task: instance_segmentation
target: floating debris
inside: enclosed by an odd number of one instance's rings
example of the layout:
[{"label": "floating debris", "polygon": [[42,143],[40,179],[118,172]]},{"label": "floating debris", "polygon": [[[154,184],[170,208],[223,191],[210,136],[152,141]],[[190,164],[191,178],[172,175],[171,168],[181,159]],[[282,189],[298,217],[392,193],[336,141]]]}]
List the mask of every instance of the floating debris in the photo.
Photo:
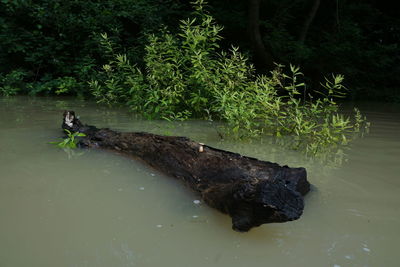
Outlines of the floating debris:
[{"label": "floating debris", "polygon": [[201,201],[199,200],[194,200],[193,203],[197,205],[201,203]]},{"label": "floating debris", "polygon": [[163,225],[159,224],[155,226],[158,228],[162,228],[162,226]]},{"label": "floating debris", "polygon": [[139,191],[140,189],[142,191],[146,189],[143,187],[139,187]]}]

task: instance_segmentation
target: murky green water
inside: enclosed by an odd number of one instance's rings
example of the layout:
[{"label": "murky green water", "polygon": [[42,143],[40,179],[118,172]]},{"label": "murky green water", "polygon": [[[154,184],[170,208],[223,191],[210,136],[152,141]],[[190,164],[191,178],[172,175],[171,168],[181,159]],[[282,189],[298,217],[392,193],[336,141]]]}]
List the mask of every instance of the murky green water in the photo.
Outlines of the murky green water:
[{"label": "murky green water", "polygon": [[[268,139],[251,143],[220,142],[215,125],[208,122],[174,123],[137,120],[124,110],[110,109],[74,100],[63,100],[19,97],[0,100],[0,266],[4,267],[123,266],[247,266],[336,266],[398,266],[398,250],[400,236],[400,107],[383,105],[366,105],[362,106],[372,124],[369,136],[355,142],[336,163],[337,169],[330,163],[306,160],[302,155],[271,144]],[[300,220],[288,223],[264,225],[244,234],[232,232],[230,218],[202,204],[195,204],[196,196],[177,181],[133,160],[109,152],[92,150],[79,150],[69,153],[48,144],[60,136],[61,113],[66,108],[75,110],[84,122],[103,127],[110,127],[125,131],[149,131],[164,134],[186,135],[200,142],[282,164],[307,167],[310,181],[315,187],[306,198],[306,209]]]}]

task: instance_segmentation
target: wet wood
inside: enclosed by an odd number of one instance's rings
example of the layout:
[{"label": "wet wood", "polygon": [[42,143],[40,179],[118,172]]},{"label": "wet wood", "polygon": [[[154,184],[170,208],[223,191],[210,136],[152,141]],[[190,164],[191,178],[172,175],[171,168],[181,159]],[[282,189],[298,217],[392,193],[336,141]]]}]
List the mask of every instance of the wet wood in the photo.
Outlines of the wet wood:
[{"label": "wet wood", "polygon": [[232,217],[232,228],[237,231],[247,231],[256,226],[266,223],[284,222],[298,219],[302,214],[304,206],[303,196],[309,191],[310,186],[305,168],[291,168],[266,161],[262,161],[235,153],[217,149],[184,137],[164,136],[141,132],[119,132],[108,129],[100,129],[93,126],[84,125],[75,115],[74,111],[66,111],[63,116],[62,128],[75,132],[81,132],[87,134],[79,143],[80,147],[101,148],[116,151],[142,160],[156,169],[181,180],[199,195],[205,203]]}]

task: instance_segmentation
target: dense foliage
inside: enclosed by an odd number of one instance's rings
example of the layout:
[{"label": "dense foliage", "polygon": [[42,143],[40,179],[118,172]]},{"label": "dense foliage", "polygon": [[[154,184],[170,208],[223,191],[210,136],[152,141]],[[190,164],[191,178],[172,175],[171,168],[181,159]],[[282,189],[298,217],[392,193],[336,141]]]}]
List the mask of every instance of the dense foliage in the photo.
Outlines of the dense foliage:
[{"label": "dense foliage", "polygon": [[[352,89],[347,96],[357,99],[361,98],[399,101],[400,67],[399,43],[400,35],[400,18],[397,8],[385,2],[373,0],[344,0],[330,1],[308,0],[215,0],[210,2],[211,13],[220,25],[224,25],[222,46],[228,50],[232,43],[242,48],[256,64],[257,72],[262,72],[263,65],[254,54],[252,47],[252,39],[248,37],[251,17],[249,10],[251,3],[260,2],[259,13],[259,29],[265,48],[276,62],[289,65],[290,63],[301,66],[309,85],[308,92],[318,88],[318,83],[331,73],[341,73],[345,75],[348,87]],[[147,39],[146,34],[158,31],[161,25],[170,25],[169,30],[175,32],[180,19],[186,17],[191,8],[189,1],[177,0],[102,0],[76,0],[72,1],[50,0],[0,0],[0,88],[0,94],[7,95],[17,92],[35,94],[89,94],[86,81],[93,78],[95,68],[104,64],[105,59],[98,46],[100,33],[107,32],[114,43],[125,50],[120,52],[128,54],[130,59],[139,65],[143,65],[144,48]],[[316,2],[319,4],[313,17],[311,13]]]},{"label": "dense foliage", "polygon": [[[344,0],[330,1],[308,0],[261,0],[260,7],[260,29],[265,48],[272,56],[275,61],[284,64],[293,64],[300,65],[309,81],[316,85],[329,73],[341,73],[345,75],[348,86],[352,88],[347,98],[392,101],[399,101],[400,67],[400,55],[399,51],[400,35],[400,18],[399,9],[385,1],[367,0]],[[248,25],[246,21],[248,17],[248,2],[256,1],[220,0],[215,2],[213,13],[216,17],[217,21],[225,26],[224,36],[228,37],[227,42],[234,40],[236,44],[251,51],[251,45],[248,38]],[[310,18],[311,9],[316,2],[320,3],[314,17]],[[302,34],[307,21],[311,23],[302,41]],[[258,62],[260,67],[262,62]]]},{"label": "dense foliage", "polygon": [[6,95],[13,94],[17,92],[33,94],[57,94],[66,93],[82,95],[88,93],[87,81],[94,76],[91,69],[102,62],[103,56],[98,45],[99,33],[106,32],[112,34],[114,42],[127,48],[129,54],[139,60],[142,55],[140,51],[143,46],[143,35],[157,28],[160,23],[168,21],[170,17],[177,17],[176,13],[179,5],[172,0],[159,1],[155,0],[109,0],[105,1],[89,0],[64,1],[60,0],[1,0],[0,5],[0,67],[0,92]]},{"label": "dense foliage", "polygon": [[98,79],[90,82],[94,96],[101,102],[110,104],[117,103],[125,103],[133,110],[151,118],[158,117],[169,119],[205,118],[222,120],[229,123],[228,132],[238,137],[258,135],[264,133],[276,136],[291,135],[296,137],[290,147],[301,147],[313,152],[320,150],[322,146],[347,143],[346,133],[358,131],[363,120],[357,110],[354,124],[350,118],[338,114],[338,106],[334,99],[346,96],[346,89],[342,84],[344,76],[338,75],[326,80],[319,92],[320,97],[315,99],[305,93],[305,84],[301,82],[302,74],[297,67],[290,65],[290,75],[283,74],[282,66],[278,65],[271,75],[257,75],[253,67],[237,48],[233,47],[227,52],[219,49],[220,33],[222,29],[207,12],[203,10],[202,0],[198,0],[195,5],[196,10],[191,18],[181,21],[179,33],[173,34],[164,29],[159,35],[149,34],[149,42],[145,49],[145,68],[140,68],[131,63],[127,55],[116,53],[111,42],[106,34],[102,34],[104,51],[110,58],[109,63],[104,65],[102,72],[97,75]]}]

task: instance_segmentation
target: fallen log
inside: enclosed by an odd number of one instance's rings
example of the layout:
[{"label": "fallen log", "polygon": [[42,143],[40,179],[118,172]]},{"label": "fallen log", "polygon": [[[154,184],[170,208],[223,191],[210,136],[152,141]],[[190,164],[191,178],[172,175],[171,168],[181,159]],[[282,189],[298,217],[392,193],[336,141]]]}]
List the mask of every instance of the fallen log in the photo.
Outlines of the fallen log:
[{"label": "fallen log", "polygon": [[304,206],[303,196],[310,190],[305,168],[292,168],[226,151],[214,148],[194,141],[184,137],[163,136],[142,132],[117,132],[107,128],[99,129],[94,126],[84,125],[75,115],[74,111],[64,111],[62,128],[74,132],[80,132],[87,135],[79,141],[79,147],[100,148],[113,150],[142,160],[156,169],[181,180],[189,187],[201,196],[204,202],[222,212],[228,214],[232,217],[232,228],[237,231],[247,231],[256,226],[266,223],[283,222],[295,220],[301,216]]}]

